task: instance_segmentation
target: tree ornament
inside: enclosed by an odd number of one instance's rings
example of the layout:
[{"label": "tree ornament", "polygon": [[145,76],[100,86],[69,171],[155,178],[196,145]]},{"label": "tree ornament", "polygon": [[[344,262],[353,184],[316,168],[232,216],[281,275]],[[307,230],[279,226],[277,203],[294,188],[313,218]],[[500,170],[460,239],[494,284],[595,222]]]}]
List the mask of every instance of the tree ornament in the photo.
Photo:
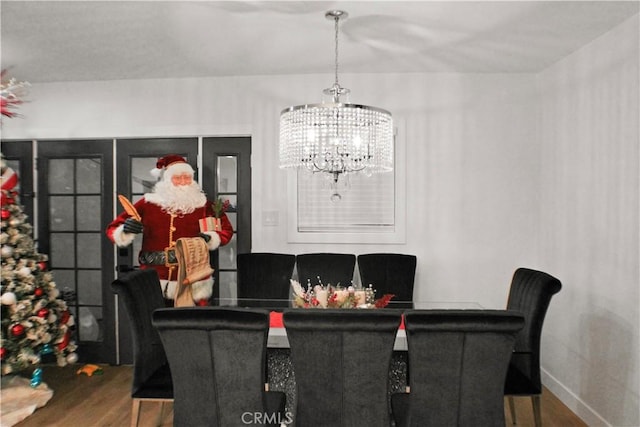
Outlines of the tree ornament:
[{"label": "tree ornament", "polygon": [[5,354],[6,356],[6,351],[5,347],[1,347],[0,350],[0,360],[4,360]]},{"label": "tree ornament", "polygon": [[0,212],[0,217],[2,220],[6,220],[10,218],[11,217],[11,213],[10,210],[6,209],[2,209]]},{"label": "tree ornament", "polygon": [[70,312],[67,310],[66,310],[62,312],[60,316],[60,323],[64,325],[65,324],[67,323],[70,317]]},{"label": "tree ornament", "polygon": [[20,275],[24,277],[29,277],[27,276],[31,275],[31,270],[30,268],[25,266],[21,268],[16,272]]},{"label": "tree ornament", "polygon": [[16,296],[13,292],[5,292],[0,298],[0,302],[4,305],[12,305],[16,304],[17,301]]},{"label": "tree ornament", "polygon": [[34,290],[34,294],[36,297],[40,297],[44,294],[44,290],[41,288],[39,287]]},{"label": "tree ornament", "polygon": [[18,337],[24,334],[25,330],[25,328],[20,324],[14,324],[10,329],[13,336]]},{"label": "tree ornament", "polygon": [[37,316],[41,318],[46,318],[49,314],[49,309],[45,308],[38,309]]},{"label": "tree ornament", "polygon": [[30,383],[30,386],[34,388],[40,385],[42,381],[42,370],[41,368],[37,368],[35,369],[34,369]]},{"label": "tree ornament", "polygon": [[7,258],[11,257],[13,254],[13,247],[6,245],[0,249],[0,255],[1,253],[2,257]]},{"label": "tree ornament", "polygon": [[58,349],[60,350],[64,350],[67,346],[69,342],[70,338],[70,335],[68,331],[67,331],[63,337],[62,341],[59,343],[58,344]]},{"label": "tree ornament", "polygon": [[69,364],[73,364],[77,362],[78,361],[78,357],[77,353],[73,352],[68,355],[66,359]]},{"label": "tree ornament", "polygon": [[42,348],[40,354],[41,352],[41,355],[51,354],[54,351],[51,345],[49,344],[45,344]]},{"label": "tree ornament", "polygon": [[38,267],[41,271],[47,271],[47,262],[43,261],[41,261],[37,263]]}]

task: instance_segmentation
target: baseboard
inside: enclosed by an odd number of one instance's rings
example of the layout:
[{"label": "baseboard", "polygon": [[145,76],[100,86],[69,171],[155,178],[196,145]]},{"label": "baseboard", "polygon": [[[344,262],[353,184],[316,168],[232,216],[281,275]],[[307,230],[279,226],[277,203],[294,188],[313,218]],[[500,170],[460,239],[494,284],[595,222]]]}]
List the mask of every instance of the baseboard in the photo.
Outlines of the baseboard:
[{"label": "baseboard", "polygon": [[543,369],[541,369],[541,377],[543,385],[550,391],[590,427],[614,427],[609,423],[593,409],[563,384]]}]

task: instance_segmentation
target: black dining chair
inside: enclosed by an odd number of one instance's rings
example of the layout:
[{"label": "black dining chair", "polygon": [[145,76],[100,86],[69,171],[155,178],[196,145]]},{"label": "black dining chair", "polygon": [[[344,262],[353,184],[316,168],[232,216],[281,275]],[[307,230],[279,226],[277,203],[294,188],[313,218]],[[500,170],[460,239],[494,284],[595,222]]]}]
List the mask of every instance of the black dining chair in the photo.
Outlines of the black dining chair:
[{"label": "black dining chair", "polygon": [[344,287],[350,286],[353,280],[356,260],[355,254],[329,253],[308,253],[306,254],[300,254],[296,256],[297,273],[300,284],[304,287],[310,282],[313,285],[317,284],[319,277],[324,285],[330,284],[334,286],[340,285]]},{"label": "black dining chair", "polygon": [[526,268],[518,268],[514,273],[510,288],[507,305],[507,309],[524,313],[525,319],[525,326],[517,336],[504,388],[504,393],[507,397],[511,414],[512,422],[516,424],[516,414],[513,396],[531,396],[534,415],[534,422],[537,427],[542,425],[540,402],[542,390],[540,367],[540,346],[543,323],[552,297],[561,290],[562,286],[560,280],[544,272]]},{"label": "black dining chair", "polygon": [[398,302],[392,305],[398,308],[413,308],[413,295],[417,258],[415,255],[392,253],[371,253],[369,254],[362,254],[357,256],[357,261],[361,284],[364,288],[371,284],[376,291],[376,296],[379,298],[386,294],[394,294],[392,302]]},{"label": "black dining chair", "polygon": [[404,315],[408,346],[408,362],[411,369],[408,393],[394,393],[391,397],[393,419],[398,427],[456,426],[460,427],[505,426],[503,386],[516,334],[524,326],[524,319],[522,314],[504,310],[407,310]]},{"label": "black dining chair", "polygon": [[388,310],[310,309],[290,309],[284,311],[283,318],[289,342],[296,386],[297,401],[294,420],[297,426],[312,427],[352,427],[356,426],[377,427],[390,427],[388,382],[390,365],[397,331],[401,321],[401,315],[398,311]]},{"label": "black dining chair", "polygon": [[269,302],[259,301],[243,301],[244,306],[289,307],[290,281],[294,270],[296,258],[294,254],[272,253],[243,253],[237,255],[237,296],[242,299],[261,300],[270,300]]},{"label": "black dining chair", "polygon": [[153,313],[153,323],[161,337],[173,375],[174,395],[174,426],[238,426],[256,424],[279,425],[288,419],[285,412],[286,396],[282,391],[265,391],[267,337],[269,328],[269,312],[261,309],[244,309],[220,307],[160,308]]},{"label": "black dining chair", "polygon": [[122,301],[125,312],[128,318],[131,331],[133,348],[133,374],[131,395],[132,401],[132,409],[131,426],[137,426],[139,422],[141,406],[142,402],[159,401],[161,405],[156,424],[160,425],[164,412],[165,403],[173,401],[173,387],[171,373],[162,343],[159,336],[152,323],[152,314],[154,310],[165,307],[158,275],[153,268],[143,270],[132,270],[122,275],[110,284],[112,289]]}]

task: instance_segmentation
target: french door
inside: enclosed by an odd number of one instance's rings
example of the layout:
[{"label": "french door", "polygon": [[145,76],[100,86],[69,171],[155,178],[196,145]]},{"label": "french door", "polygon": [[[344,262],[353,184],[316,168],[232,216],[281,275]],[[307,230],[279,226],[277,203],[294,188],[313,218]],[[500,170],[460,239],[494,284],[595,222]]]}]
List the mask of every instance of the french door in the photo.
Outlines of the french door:
[{"label": "french door", "polygon": [[[196,169],[196,180],[201,175],[202,188],[211,200],[220,197],[230,200],[231,206],[227,213],[234,227],[234,236],[229,244],[211,253],[211,262],[215,270],[214,305],[218,297],[231,298],[236,297],[237,269],[236,258],[238,253],[251,251],[251,137],[190,137],[101,140],[41,140],[36,142],[37,162],[37,182],[33,182],[33,141],[2,141],[2,150],[9,165],[19,173],[21,202],[38,230],[38,251],[49,256],[53,277],[75,317],[80,362],[131,364],[133,359],[128,320],[111,289],[110,284],[120,272],[135,268],[142,239],[137,239],[130,248],[115,248],[104,232],[106,226],[122,208],[117,201],[116,194],[122,194],[135,201],[152,190],[156,180],[150,174],[158,158],[167,154],[180,154]],[[34,211],[33,194],[37,196]],[[196,168],[200,162],[202,170]]]},{"label": "french door", "polygon": [[111,220],[113,185],[111,177],[113,166],[113,140],[38,141],[38,160],[37,167],[39,251],[48,255],[50,268],[57,286],[63,295],[72,296],[65,299],[75,317],[79,361],[84,362],[116,363],[115,340],[115,311],[113,294],[109,286],[114,278],[113,246],[105,236],[104,227]]},{"label": "french door", "polygon": [[[250,163],[251,141],[250,137],[204,137],[201,145],[198,137],[187,138],[121,139],[116,140],[116,193],[125,195],[135,203],[146,193],[151,192],[156,181],[149,172],[154,168],[158,158],[168,154],[176,154],[184,157],[196,172],[196,181],[202,175],[202,188],[210,200],[220,197],[230,200],[231,205],[227,214],[234,228],[234,236],[228,244],[210,253],[211,264],[214,269],[214,282],[212,303],[216,305],[218,297],[231,298],[236,296],[237,273],[236,256],[239,250],[251,251],[251,176]],[[117,271],[124,272],[138,266],[137,256],[141,246],[141,239],[137,238],[129,248],[117,248]],[[119,316],[118,325],[120,363],[131,363],[132,357],[131,340],[127,316]],[[198,169],[199,152],[202,160],[202,170]],[[118,205],[115,211],[120,212],[123,208]],[[125,312],[121,307],[119,313]]]}]

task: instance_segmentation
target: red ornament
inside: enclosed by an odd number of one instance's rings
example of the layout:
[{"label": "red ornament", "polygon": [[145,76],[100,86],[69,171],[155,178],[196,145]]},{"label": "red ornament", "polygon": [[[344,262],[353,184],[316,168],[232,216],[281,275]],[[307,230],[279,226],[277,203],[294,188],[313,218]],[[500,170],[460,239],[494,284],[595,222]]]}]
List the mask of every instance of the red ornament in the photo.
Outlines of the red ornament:
[{"label": "red ornament", "polygon": [[47,271],[47,263],[44,261],[38,262],[38,266],[41,271]]},{"label": "red ornament", "polygon": [[49,314],[49,309],[45,308],[41,308],[37,313],[38,317],[43,318],[47,317]]},{"label": "red ornament", "polygon": [[66,348],[70,340],[70,336],[69,331],[67,331],[64,336],[62,341],[58,344],[58,349],[62,351],[63,350]]},{"label": "red ornament", "polygon": [[0,359],[4,359],[6,353],[6,349],[3,347],[1,347],[0,350]]},{"label": "red ornament", "polygon": [[44,294],[44,290],[41,288],[39,287],[34,290],[34,295],[38,297],[42,296]]},{"label": "red ornament", "polygon": [[70,312],[67,310],[66,310],[61,313],[61,315],[60,320],[61,324],[66,324],[68,321],[70,317]]},{"label": "red ornament", "polygon": [[0,217],[2,220],[6,220],[10,218],[11,217],[11,213],[10,211],[6,209],[2,209],[0,212]]},{"label": "red ornament", "polygon": [[11,333],[14,335],[12,336],[18,337],[24,334],[24,327],[20,324],[14,324],[11,328]]}]

